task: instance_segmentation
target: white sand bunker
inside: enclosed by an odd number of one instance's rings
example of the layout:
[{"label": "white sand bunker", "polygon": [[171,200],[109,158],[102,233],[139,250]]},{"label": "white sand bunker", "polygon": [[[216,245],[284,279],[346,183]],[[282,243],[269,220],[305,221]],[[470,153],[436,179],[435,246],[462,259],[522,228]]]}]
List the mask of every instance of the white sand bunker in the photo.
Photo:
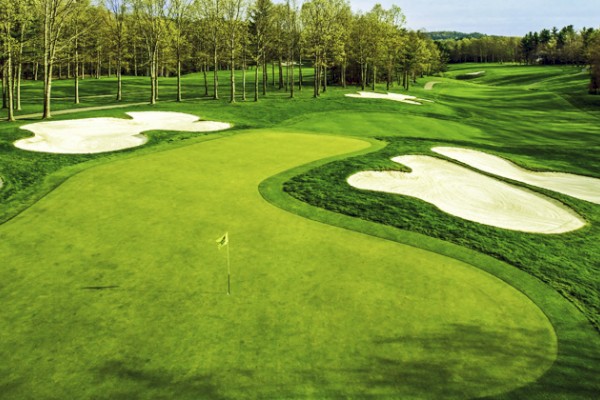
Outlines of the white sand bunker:
[{"label": "white sand bunker", "polygon": [[174,112],[128,112],[127,114],[133,118],[132,120],[116,118],[93,118],[61,121],[41,122],[22,126],[21,128],[35,133],[34,137],[19,140],[14,143],[16,147],[30,151],[67,154],[85,154],[106,152],[131,148],[145,144],[148,138],[140,132],[155,130],[166,130],[196,132],[209,132],[227,129],[232,126],[227,123],[208,121],[199,121],[199,117],[189,114]]},{"label": "white sand bunker", "polygon": [[585,225],[585,221],[573,211],[560,203],[540,194],[505,183],[444,160],[428,156],[407,155],[391,159],[412,169],[411,173],[395,171],[364,171],[350,176],[347,181],[352,186],[361,189],[408,195],[428,202],[448,213],[471,221],[502,228],[525,232],[550,234],[567,232],[578,229]]},{"label": "white sand bunker", "polygon": [[464,148],[444,147],[436,147],[431,150],[480,170],[499,176],[557,192],[600,205],[600,179],[572,174],[567,173],[549,172],[536,172],[527,170],[516,165],[511,162],[500,157],[483,152]]},{"label": "white sand bunker", "polygon": [[418,105],[423,105],[419,102],[427,101],[425,102],[432,102],[431,100],[421,99],[414,96],[407,95],[395,93],[389,93],[385,94],[372,92],[367,92],[361,91],[356,94],[347,94],[344,96],[356,98],[381,99],[392,100],[409,104]]}]

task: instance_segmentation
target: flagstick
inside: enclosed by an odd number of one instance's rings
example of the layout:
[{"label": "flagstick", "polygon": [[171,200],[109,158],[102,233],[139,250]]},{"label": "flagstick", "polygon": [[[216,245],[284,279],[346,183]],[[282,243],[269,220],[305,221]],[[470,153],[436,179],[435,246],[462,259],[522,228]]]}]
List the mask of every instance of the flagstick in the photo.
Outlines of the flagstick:
[{"label": "flagstick", "polygon": [[227,265],[228,279],[228,283],[227,294],[229,295],[231,294],[230,275],[230,253],[229,248],[230,246],[228,242],[227,247]]}]

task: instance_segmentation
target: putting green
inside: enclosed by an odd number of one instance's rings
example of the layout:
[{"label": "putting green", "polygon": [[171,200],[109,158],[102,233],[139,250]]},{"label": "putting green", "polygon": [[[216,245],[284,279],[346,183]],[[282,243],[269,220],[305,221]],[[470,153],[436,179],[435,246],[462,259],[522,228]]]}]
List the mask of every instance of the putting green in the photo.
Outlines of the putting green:
[{"label": "putting green", "polygon": [[[547,318],[526,296],[494,277],[470,265],[431,252],[308,220],[274,207],[260,196],[257,185],[269,176],[313,160],[366,148],[366,142],[348,138],[258,131],[108,164],[78,174],[18,217],[0,227],[0,325],[0,385],[8,398],[175,398],[179,399],[260,398],[364,398],[372,395],[395,398],[470,398],[506,392],[538,379],[553,363],[557,351],[556,336]],[[230,234],[232,296],[226,296],[225,250],[218,251],[215,240],[227,230]]]}]

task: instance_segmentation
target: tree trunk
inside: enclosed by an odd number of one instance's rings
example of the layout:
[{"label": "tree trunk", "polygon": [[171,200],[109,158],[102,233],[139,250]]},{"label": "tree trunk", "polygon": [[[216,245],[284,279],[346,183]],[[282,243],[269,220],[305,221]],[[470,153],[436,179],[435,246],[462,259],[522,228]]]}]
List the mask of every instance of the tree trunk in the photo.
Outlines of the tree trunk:
[{"label": "tree trunk", "polygon": [[254,86],[254,101],[256,102],[258,101],[259,81],[259,64],[260,66],[259,60],[257,60],[255,68],[254,79],[255,79]]},{"label": "tree trunk", "polygon": [[22,70],[22,62],[20,59],[17,66],[16,79],[16,102],[15,107],[17,111],[21,111],[22,110],[21,99],[21,92]]},{"label": "tree trunk", "polygon": [[135,42],[134,40],[133,49],[133,54],[134,72],[134,76],[136,77],[138,76],[138,72],[137,53],[137,47]]},{"label": "tree trunk", "polygon": [[290,75],[290,80],[289,78],[290,83],[289,88],[290,86],[290,98],[294,98],[294,64],[293,57],[294,56],[290,57],[290,63],[289,67]]},{"label": "tree trunk", "polygon": [[75,32],[74,51],[74,69],[75,67],[74,76],[74,104],[80,104],[79,93],[79,77],[78,68],[79,64],[78,45],[78,27],[76,22]]},{"label": "tree trunk", "polygon": [[347,65],[346,58],[344,58],[342,65],[341,80],[342,89],[343,88],[345,89],[347,85],[346,84],[346,75]]},{"label": "tree trunk", "polygon": [[268,82],[268,75],[267,66],[266,55],[263,48],[262,54],[263,54],[262,58],[263,62],[263,75],[262,86],[263,96],[266,96],[266,90]]},{"label": "tree trunk", "polygon": [[[6,57],[7,55],[5,73],[6,77],[7,107],[7,121],[11,122],[15,121],[14,114],[14,105],[13,88],[14,84],[13,80],[12,55],[12,46],[10,41],[7,41],[6,46]],[[10,32],[10,24],[6,28],[7,31]]]},{"label": "tree trunk", "polygon": [[279,82],[278,89],[280,90],[284,87],[283,68],[282,63],[282,59],[280,55],[278,62],[278,66]]},{"label": "tree trunk", "polygon": [[314,70],[313,94],[314,99],[315,98],[319,97],[320,81],[320,70],[319,59],[317,55],[315,55]]},{"label": "tree trunk", "polygon": [[372,90],[375,91],[376,89],[376,84],[377,72],[377,68],[374,64],[373,69],[373,75]]},{"label": "tree trunk", "polygon": [[235,50],[235,35],[232,35],[230,44],[231,48],[230,57],[230,92],[231,90],[230,97],[230,101],[231,103],[235,103]]},{"label": "tree trunk", "polygon": [[176,99],[177,103],[182,101],[181,80],[181,61],[179,52],[178,50],[177,59],[177,94]]},{"label": "tree trunk", "polygon": [[79,65],[78,54],[77,45],[77,41],[76,39],[75,47],[74,66],[75,70],[74,71],[74,101],[75,105],[80,103],[79,94],[79,73],[78,69]]},{"label": "tree trunk", "polygon": [[157,71],[156,66],[156,46],[154,46],[152,50],[149,55],[150,55],[150,71],[151,91],[150,104],[152,105],[156,104],[156,84],[155,75]]},{"label": "tree trunk", "polygon": [[364,92],[365,88],[366,72],[367,66],[365,62],[361,63],[360,72],[360,76],[361,88]]},{"label": "tree trunk", "polygon": [[49,57],[45,54],[44,67],[44,91],[43,112],[42,119],[46,119],[51,118],[51,97],[52,75],[52,63],[47,58]]},{"label": "tree trunk", "polygon": [[2,68],[2,109],[6,109],[7,107],[7,89],[6,91],[7,85],[6,69],[6,65],[5,64]]},{"label": "tree trunk", "polygon": [[391,75],[392,77],[391,67],[388,66],[388,70],[386,78],[386,90],[388,91],[390,90],[391,82]]},{"label": "tree trunk", "polygon": [[97,55],[96,73],[96,79],[100,79],[101,75],[101,64],[100,53],[98,50]]},{"label": "tree trunk", "polygon": [[24,45],[25,28],[25,24],[21,24],[20,40],[18,56],[18,60],[16,76],[16,110],[20,112],[22,108],[21,105],[21,87],[23,64],[22,58]]},{"label": "tree trunk", "polygon": [[218,73],[217,69],[218,69],[217,47],[216,43],[215,43],[213,51],[213,65],[214,67],[213,76],[214,94],[213,99],[218,100]]},{"label": "tree trunk", "polygon": [[[302,89],[303,82],[302,67],[302,58],[300,53],[299,58],[299,76],[298,89],[301,93]],[[298,52],[301,53],[301,51]]]},{"label": "tree trunk", "polygon": [[51,97],[52,71],[52,47],[50,31],[50,27],[49,4],[46,4],[44,23],[44,85],[43,108],[43,112],[42,119],[46,119],[51,118],[51,103],[50,105]]},{"label": "tree trunk", "polygon": [[117,62],[117,92],[116,101],[122,101],[122,65],[121,56],[119,56],[119,58]]},{"label": "tree trunk", "polygon": [[247,67],[246,56],[246,52],[245,45],[243,51],[244,51],[242,69],[242,101],[246,101],[246,73]]},{"label": "tree trunk", "polygon": [[157,42],[154,58],[155,58],[154,63],[154,81],[155,101],[159,101],[159,86],[158,75],[160,67],[159,64],[159,53],[158,44]]},{"label": "tree trunk", "polygon": [[203,64],[203,71],[204,83],[205,91],[204,95],[206,98],[209,94],[209,89],[207,75],[207,71],[208,69],[206,61]]}]

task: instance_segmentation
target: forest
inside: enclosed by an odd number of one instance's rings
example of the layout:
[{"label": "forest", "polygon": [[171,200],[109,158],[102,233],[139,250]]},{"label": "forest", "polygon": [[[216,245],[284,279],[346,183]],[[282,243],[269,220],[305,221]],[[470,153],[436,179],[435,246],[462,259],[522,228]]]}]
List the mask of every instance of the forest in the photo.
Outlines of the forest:
[{"label": "forest", "polygon": [[246,84],[246,73],[254,75],[253,100],[265,95],[268,72],[277,76],[278,89],[287,89],[294,97],[294,87],[301,89],[304,83],[300,64],[314,68],[313,93],[316,98],[331,84],[345,86],[349,84],[375,88],[375,82],[385,82],[388,89],[395,82],[407,90],[417,77],[444,71],[446,63],[469,62],[518,62],[528,64],[567,64],[590,67],[589,93],[597,94],[600,89],[600,29],[586,28],[578,32],[572,26],[526,34],[523,38],[489,36],[434,40],[425,32],[407,29],[405,16],[397,5],[386,9],[377,3],[369,12],[353,12],[347,0],[310,0],[300,3],[295,0],[275,3],[271,0],[103,0],[98,2],[87,0],[6,0],[0,12],[0,70],[2,77],[2,107],[8,110],[8,121],[14,118],[13,111],[21,108],[20,84],[23,79],[44,80],[44,118],[51,118],[52,79],[72,79],[75,88],[74,103],[79,103],[78,84],[80,79],[116,76],[115,99],[122,100],[122,75],[149,76],[149,100],[152,105],[158,100],[158,77],[176,76],[178,80],[177,100],[181,100],[181,75],[199,71],[204,77],[205,95],[219,99],[218,71],[229,70],[229,101],[236,102],[236,71],[243,71],[242,86]]}]

